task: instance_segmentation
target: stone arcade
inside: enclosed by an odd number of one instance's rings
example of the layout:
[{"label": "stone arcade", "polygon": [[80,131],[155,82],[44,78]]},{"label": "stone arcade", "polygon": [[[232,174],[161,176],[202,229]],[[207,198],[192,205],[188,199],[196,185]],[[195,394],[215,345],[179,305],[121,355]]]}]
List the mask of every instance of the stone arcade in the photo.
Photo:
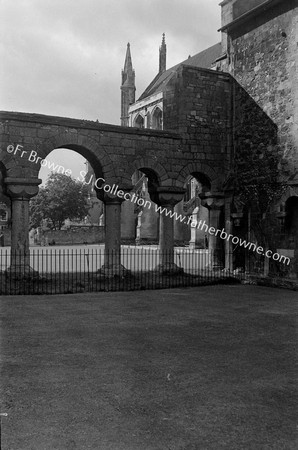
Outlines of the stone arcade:
[{"label": "stone arcade", "polygon": [[[255,150],[277,146],[283,154],[282,167],[285,159],[289,164],[285,176],[289,187],[277,207],[277,214],[285,224],[288,234],[279,244],[293,253],[297,275],[298,162],[297,158],[298,144],[298,0],[223,0],[222,5],[222,42],[218,56],[218,45],[213,47],[216,57],[212,68],[198,67],[189,61],[179,65],[168,72],[165,65],[165,39],[161,42],[160,73],[146,91],[150,97],[143,96],[140,102],[134,102],[135,88],[129,46],[125,69],[129,76],[122,75],[122,127],[95,122],[25,113],[2,112],[0,118],[0,203],[11,204],[12,232],[12,254],[25,269],[29,271],[29,245],[28,234],[30,198],[38,193],[40,163],[34,164],[7,152],[7,146],[20,144],[26,152],[33,150],[43,159],[54,149],[67,148],[78,152],[87,159],[97,178],[102,177],[111,185],[116,184],[126,193],[133,189],[132,176],[137,170],[148,179],[148,193],[152,201],[172,210],[183,199],[188,178],[194,177],[201,185],[200,204],[208,209],[209,225],[215,228],[224,227],[229,234],[243,217],[243,212],[233,195],[233,188],[228,182],[235,156],[248,146]],[[108,273],[122,273],[120,261],[121,229],[122,200],[97,191],[97,195],[105,204],[106,249],[105,268]],[[174,235],[174,220],[160,214],[159,242],[162,253],[161,263],[164,268],[175,270],[173,255]],[[214,236],[209,241],[209,252],[213,255],[212,266],[233,269],[232,244]],[[142,116],[151,97],[159,107],[152,107],[152,117]],[[224,244],[225,261],[218,259]],[[164,89],[153,89],[162,85]]]},{"label": "stone arcade", "polygon": [[[79,152],[90,162],[97,178],[102,177],[111,185],[115,184],[128,193],[132,188],[131,176],[136,169],[145,173],[149,180],[149,190],[152,201],[170,209],[183,198],[185,178],[189,173],[204,174],[210,181],[209,199],[217,200],[220,180],[214,167],[215,157],[219,168],[224,160],[220,151],[222,143],[218,138],[213,140],[214,152],[213,167],[207,162],[194,161],[193,152],[187,142],[180,134],[153,130],[141,130],[72,119],[45,116],[33,114],[2,112],[1,117],[2,132],[1,137],[1,185],[4,198],[10,197],[11,202],[12,232],[12,256],[18,258],[18,264],[29,269],[29,241],[28,237],[29,215],[29,199],[36,194],[41,181],[38,177],[41,159],[34,164],[27,159],[7,152],[8,145],[22,145],[24,150],[35,151],[43,160],[55,148],[67,148]],[[106,269],[120,271],[120,223],[122,199],[104,194],[101,190],[96,193],[105,204],[106,228]],[[165,231],[160,233],[160,248],[166,251],[161,262],[167,269],[173,267],[173,257],[169,252],[173,247],[173,220],[160,214],[160,229]],[[218,74],[211,72],[211,77],[217,83]],[[107,257],[113,252],[113,262]],[[228,125],[223,117],[223,128]],[[219,88],[223,82],[219,79]],[[13,260],[12,265],[17,263]]]}]

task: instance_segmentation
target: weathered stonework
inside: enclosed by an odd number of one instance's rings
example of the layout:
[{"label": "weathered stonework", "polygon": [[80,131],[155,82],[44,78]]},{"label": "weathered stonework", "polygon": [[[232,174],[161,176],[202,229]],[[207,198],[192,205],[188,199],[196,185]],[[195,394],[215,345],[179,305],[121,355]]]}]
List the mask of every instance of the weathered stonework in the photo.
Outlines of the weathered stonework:
[{"label": "weathered stonework", "polygon": [[[222,9],[222,39],[224,50],[227,55],[221,65],[223,69],[229,71],[239,84],[235,91],[234,113],[236,117],[234,135],[234,150],[236,159],[249,169],[249,162],[253,158],[260,158],[259,164],[262,165],[263,152],[276,155],[279,162],[280,178],[288,184],[286,192],[280,192],[280,197],[276,206],[275,219],[273,213],[271,231],[275,230],[272,242],[284,252],[290,251],[295,253],[292,263],[293,268],[298,258],[298,247],[297,232],[292,231],[297,227],[297,214],[293,209],[297,208],[298,188],[298,0],[225,0],[221,3]],[[290,220],[291,216],[291,226],[285,227],[284,223]],[[277,228],[275,224],[276,218],[280,222]],[[250,101],[247,94],[251,97]]]},{"label": "weathered stonework", "polygon": [[[164,131],[114,126],[95,122],[30,114],[2,112],[0,119],[0,178],[3,194],[15,198],[7,180],[22,179],[37,182],[40,163],[29,162],[27,157],[32,150],[45,159],[53,149],[68,148],[78,152],[88,160],[97,178],[104,178],[109,185],[115,184],[125,191],[131,190],[134,172],[141,171],[148,179],[148,192],[152,201],[173,209],[182,197],[190,175],[200,184],[202,196],[209,210],[209,222],[215,226],[224,226],[233,233],[237,232],[236,223],[244,220],[245,212],[239,208],[233,194],[233,179],[236,165],[248,168],[252,161],[259,160],[261,166],[264,152],[278,155],[281,174],[287,180],[288,188],[277,206],[281,225],[283,216],[293,218],[287,232],[294,233],[297,216],[289,210],[298,204],[294,198],[298,196],[298,0],[223,0],[222,5],[222,55],[217,62],[216,69],[222,68],[225,72],[195,67],[184,63],[171,72],[164,90],[153,100],[162,102]],[[97,196],[106,203],[106,259],[103,271],[109,274],[124,273],[120,263],[121,215],[121,201],[110,199],[97,189]],[[162,265],[173,268],[174,228],[167,217],[160,216],[159,243],[163,254]],[[213,266],[221,267],[222,261],[216,260],[223,243],[212,237],[210,247],[214,253]],[[233,265],[231,244],[225,243],[227,269]],[[297,238],[282,239],[293,250],[298,261]],[[10,144],[26,152],[26,156],[6,151]],[[129,68],[132,82],[128,85],[134,95],[134,73],[129,61]],[[135,115],[144,107],[148,98],[135,105]],[[127,107],[122,114],[123,123],[128,124]],[[134,224],[130,222],[126,226],[127,238]],[[27,238],[23,237],[23,246],[27,247]],[[15,210],[24,208],[16,202]],[[115,255],[111,260],[109,253],[112,249]],[[243,237],[247,230],[242,226]],[[26,220],[27,213],[24,209],[23,214]]]},{"label": "weathered stonework", "polygon": [[[107,184],[117,186],[126,193],[132,189],[132,176],[137,169],[144,172],[148,178],[148,190],[152,201],[160,204],[175,197],[175,202],[167,201],[166,206],[173,208],[177,202],[176,197],[182,198],[187,177],[193,172],[203,174],[210,186],[218,183],[216,171],[212,167],[217,159],[219,168],[225,156],[217,150],[218,140],[208,140],[208,131],[204,130],[204,134],[206,150],[209,154],[208,162],[194,161],[191,145],[196,141],[193,119],[192,115],[187,113],[184,122],[192,136],[168,131],[146,130],[108,125],[93,122],[31,114],[2,112],[1,122],[4,132],[1,136],[1,151],[0,155],[3,190],[12,196],[11,189],[7,191],[6,180],[21,179],[28,180],[34,184],[39,183],[38,177],[41,161],[46,158],[53,149],[66,148],[76,151],[85,157],[93,168],[96,178],[103,178]],[[102,272],[109,275],[124,273],[120,262],[121,228],[120,224],[122,200],[108,198],[102,190],[97,190],[97,197],[104,201],[106,212],[105,253],[106,261]],[[174,227],[168,224],[169,220],[161,215],[160,242],[162,252],[161,263],[163,268],[176,270],[173,264],[173,255],[167,250],[173,247]],[[16,214],[12,214],[12,242],[14,247],[20,242],[19,235],[20,230],[16,230],[18,219]],[[28,229],[28,213],[22,215],[25,222],[22,248],[26,249],[26,256],[29,248]],[[224,113],[223,108],[217,115],[217,122],[220,115]],[[24,209],[28,210],[28,202],[26,197],[26,204]],[[23,265],[28,265],[27,256]],[[36,195],[37,190],[31,195]],[[166,219],[167,225],[163,226]]]},{"label": "weathered stonework", "polygon": [[245,90],[277,126],[277,136],[282,156],[287,162],[291,171],[297,170],[298,164],[298,33],[298,2],[291,1],[279,3],[271,9],[266,11],[257,19],[248,20],[245,25],[230,31],[231,44],[230,53],[232,62],[231,73]]},{"label": "weathered stonework", "polygon": [[[232,92],[231,88],[232,80],[229,75],[209,70],[186,66],[182,66],[177,72],[168,85],[164,98],[164,125],[167,130],[176,130],[181,133],[183,149],[192,161],[193,168],[188,167],[188,173],[201,173],[207,176],[212,182],[212,189],[221,189],[226,173],[225,163],[230,150],[229,145],[229,138],[231,123],[230,109]],[[185,174],[185,169],[181,166],[180,174]]]}]

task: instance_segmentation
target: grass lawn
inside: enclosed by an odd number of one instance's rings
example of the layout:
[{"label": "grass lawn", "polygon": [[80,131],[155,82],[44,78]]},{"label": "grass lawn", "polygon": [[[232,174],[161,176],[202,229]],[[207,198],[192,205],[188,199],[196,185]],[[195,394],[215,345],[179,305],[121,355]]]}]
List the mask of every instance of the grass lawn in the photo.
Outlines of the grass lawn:
[{"label": "grass lawn", "polygon": [[7,413],[8,417],[2,417],[2,450],[65,450],[69,449],[132,450],[242,450],[286,450],[298,448],[296,421],[298,415],[297,374],[297,292],[270,288],[242,285],[217,285],[192,288],[151,291],[112,292],[43,296],[1,296],[1,413]]}]

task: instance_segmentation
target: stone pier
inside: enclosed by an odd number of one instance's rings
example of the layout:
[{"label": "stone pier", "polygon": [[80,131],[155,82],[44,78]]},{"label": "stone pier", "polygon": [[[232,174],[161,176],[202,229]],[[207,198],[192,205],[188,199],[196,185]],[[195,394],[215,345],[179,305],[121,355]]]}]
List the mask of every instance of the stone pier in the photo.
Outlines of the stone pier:
[{"label": "stone pier", "polygon": [[42,180],[38,179],[22,178],[15,178],[9,177],[5,179],[8,194],[11,198],[12,210],[11,257],[11,265],[8,271],[19,276],[24,276],[31,275],[36,272],[30,267],[29,232],[29,200],[38,193],[38,185],[42,183]]},{"label": "stone pier", "polygon": [[[160,229],[159,238],[160,260],[159,264],[155,269],[162,273],[168,273],[175,274],[184,270],[180,268],[174,263],[174,224],[175,218],[168,216],[164,213],[160,213]],[[161,187],[157,189],[155,201],[157,202],[159,206],[173,212],[176,204],[181,201],[185,193],[185,189]]]},{"label": "stone pier", "polygon": [[104,264],[99,271],[102,274],[108,277],[119,276],[123,276],[129,272],[121,263],[121,207],[123,200],[122,198],[105,195],[104,197],[105,209],[105,243]]},{"label": "stone pier", "polygon": [[223,269],[223,262],[221,258],[223,245],[222,241],[219,235],[211,234],[216,232],[216,230],[221,228],[220,223],[220,217],[225,202],[224,199],[224,195],[221,193],[209,193],[204,194],[200,195],[202,201],[202,205],[206,207],[209,211],[209,231],[214,230],[214,231],[208,233],[208,247],[210,259],[210,267],[214,270],[218,270]]}]

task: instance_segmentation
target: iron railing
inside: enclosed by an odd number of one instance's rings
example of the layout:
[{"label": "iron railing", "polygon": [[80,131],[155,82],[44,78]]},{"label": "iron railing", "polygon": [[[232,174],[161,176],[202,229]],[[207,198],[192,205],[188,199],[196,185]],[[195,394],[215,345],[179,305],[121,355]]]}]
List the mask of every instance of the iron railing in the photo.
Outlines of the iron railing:
[{"label": "iron railing", "polygon": [[177,249],[173,252],[162,252],[156,247],[122,247],[120,253],[113,252],[107,253],[103,247],[95,248],[90,247],[61,249],[52,247],[48,249],[37,249],[31,248],[29,254],[25,255],[20,252],[12,254],[11,249],[1,249],[0,254],[0,294],[4,295],[29,294],[46,294],[133,290],[196,286],[200,285],[235,281],[243,278],[243,273],[239,271],[235,273],[223,270],[221,265],[215,264],[213,256],[208,250]]}]

